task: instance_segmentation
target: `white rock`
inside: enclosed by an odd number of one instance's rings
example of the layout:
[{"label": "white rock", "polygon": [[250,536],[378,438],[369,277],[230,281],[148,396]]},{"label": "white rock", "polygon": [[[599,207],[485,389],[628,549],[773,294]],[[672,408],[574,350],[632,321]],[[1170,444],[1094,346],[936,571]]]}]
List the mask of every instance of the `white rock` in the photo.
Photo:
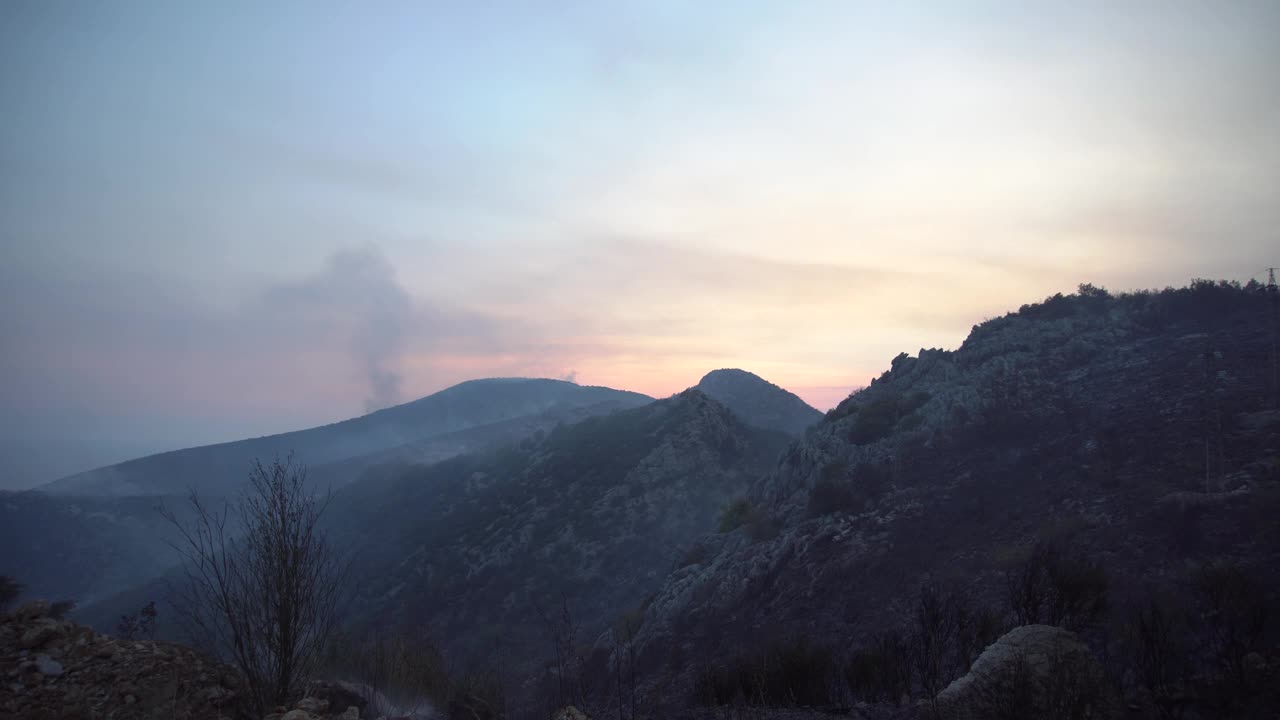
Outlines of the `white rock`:
[{"label": "white rock", "polygon": [[48,677],[57,677],[63,675],[63,666],[45,654],[41,654],[36,657],[35,661],[38,670],[44,675]]}]

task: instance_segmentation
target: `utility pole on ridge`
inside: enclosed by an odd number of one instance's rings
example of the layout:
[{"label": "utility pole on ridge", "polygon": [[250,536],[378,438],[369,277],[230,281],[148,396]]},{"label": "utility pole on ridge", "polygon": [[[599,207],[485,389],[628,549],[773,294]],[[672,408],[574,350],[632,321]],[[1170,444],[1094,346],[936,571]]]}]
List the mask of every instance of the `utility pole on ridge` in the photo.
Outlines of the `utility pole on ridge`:
[{"label": "utility pole on ridge", "polygon": [[1272,405],[1273,409],[1280,409],[1280,358],[1278,358],[1280,341],[1280,289],[1277,285],[1276,278],[1276,268],[1271,266],[1268,270],[1268,280],[1266,289],[1271,309],[1271,362],[1272,368],[1271,383]]}]

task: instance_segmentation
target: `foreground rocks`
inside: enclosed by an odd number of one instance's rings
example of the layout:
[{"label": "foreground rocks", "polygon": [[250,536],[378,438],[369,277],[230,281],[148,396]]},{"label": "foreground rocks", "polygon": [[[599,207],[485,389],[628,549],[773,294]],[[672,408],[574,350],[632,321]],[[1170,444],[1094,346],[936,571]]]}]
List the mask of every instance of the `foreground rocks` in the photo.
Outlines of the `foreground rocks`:
[{"label": "foreground rocks", "polygon": [[439,714],[431,703],[424,700],[410,707],[398,707],[383,694],[365,684],[342,681],[316,681],[309,685],[306,696],[294,704],[291,709],[278,706],[275,711],[265,716],[263,720],[358,720],[363,717],[372,720],[433,720],[444,717],[468,720],[494,717],[465,706],[453,708],[445,715]]},{"label": "foreground rocks", "polygon": [[102,720],[146,720],[162,718],[197,720],[231,717],[237,699],[238,677],[232,668],[210,660],[191,648],[166,642],[121,640],[98,634],[90,628],[50,616],[50,603],[34,600],[0,619],[0,720],[49,720],[93,717]]},{"label": "foreground rocks", "polygon": [[277,708],[275,712],[265,716],[264,720],[360,720],[360,706],[354,705],[349,705],[340,712],[336,711],[332,712],[329,700],[308,696],[297,702],[292,710],[281,707]]}]

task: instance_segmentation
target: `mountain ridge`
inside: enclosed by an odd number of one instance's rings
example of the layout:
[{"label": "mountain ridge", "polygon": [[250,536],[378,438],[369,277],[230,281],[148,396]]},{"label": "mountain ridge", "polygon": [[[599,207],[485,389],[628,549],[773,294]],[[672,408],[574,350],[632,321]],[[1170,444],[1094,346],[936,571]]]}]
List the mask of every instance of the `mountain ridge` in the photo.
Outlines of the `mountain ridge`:
[{"label": "mountain ridge", "polygon": [[[310,465],[320,465],[382,451],[437,435],[546,411],[559,405],[572,406],[597,404],[610,399],[630,407],[653,401],[646,395],[603,387],[583,386],[561,380],[530,378],[498,378],[466,381],[414,401],[329,424],[277,434],[162,452],[68,476],[35,488],[45,493],[73,495],[132,495],[165,494],[191,487],[206,493],[223,494],[238,487],[252,459],[294,453]],[[491,392],[499,387],[504,393]]]}]

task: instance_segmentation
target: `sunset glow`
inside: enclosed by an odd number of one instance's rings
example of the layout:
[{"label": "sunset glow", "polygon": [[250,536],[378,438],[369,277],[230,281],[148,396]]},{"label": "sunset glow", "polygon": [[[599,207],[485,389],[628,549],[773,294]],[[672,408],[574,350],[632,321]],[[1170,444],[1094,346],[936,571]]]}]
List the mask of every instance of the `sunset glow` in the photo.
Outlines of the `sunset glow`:
[{"label": "sunset glow", "polygon": [[825,410],[884,370],[898,352],[959,345],[975,323],[1084,282],[1120,289],[1186,284],[1194,275],[1248,280],[1276,262],[1280,188],[1280,5],[1271,2],[1053,3],[1032,17],[1021,3],[660,3],[459,7],[387,3],[379,13],[344,3],[5,3],[0,12],[0,311],[3,486],[22,487],[138,454],[335,421],[483,376],[545,376],[669,396],[718,367],[744,367]]}]

